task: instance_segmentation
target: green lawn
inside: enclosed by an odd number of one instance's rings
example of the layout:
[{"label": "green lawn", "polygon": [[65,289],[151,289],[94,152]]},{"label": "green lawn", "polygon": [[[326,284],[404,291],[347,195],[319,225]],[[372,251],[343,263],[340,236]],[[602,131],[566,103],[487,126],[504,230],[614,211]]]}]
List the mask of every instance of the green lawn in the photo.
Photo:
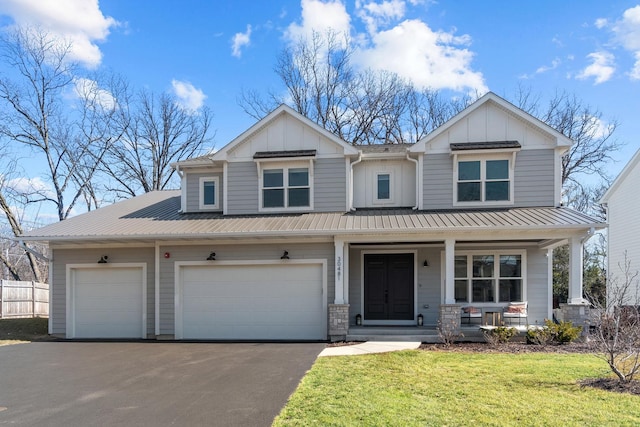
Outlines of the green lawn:
[{"label": "green lawn", "polygon": [[48,318],[18,318],[16,319],[0,319],[0,345],[4,345],[30,341],[48,339]]},{"label": "green lawn", "polygon": [[640,425],[640,396],[607,392],[577,385],[577,380],[605,376],[608,372],[605,363],[592,355],[539,353],[519,354],[499,354],[420,351],[416,350],[373,355],[319,358],[274,422],[274,426],[448,426],[468,425],[487,426],[569,426]]}]

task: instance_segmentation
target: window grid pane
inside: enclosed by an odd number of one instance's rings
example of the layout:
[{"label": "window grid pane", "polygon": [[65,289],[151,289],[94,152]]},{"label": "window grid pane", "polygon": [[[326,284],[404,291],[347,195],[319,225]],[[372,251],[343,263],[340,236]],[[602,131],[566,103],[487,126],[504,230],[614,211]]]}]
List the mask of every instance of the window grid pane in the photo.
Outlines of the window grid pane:
[{"label": "window grid pane", "polygon": [[283,169],[276,169],[272,170],[263,170],[263,185],[265,188],[282,187],[284,186],[283,175]]},{"label": "window grid pane", "polygon": [[494,181],[485,183],[485,200],[490,201],[498,201],[509,200],[509,181]]},{"label": "window grid pane", "polygon": [[480,180],[481,177],[480,172],[480,161],[462,161],[458,163],[458,181]]},{"label": "window grid pane", "polygon": [[309,206],[309,188],[289,188],[288,191],[288,206],[293,207],[302,207]]},{"label": "window grid pane", "polygon": [[263,192],[263,205],[265,208],[276,207],[284,207],[284,189],[264,189]]},{"label": "window grid pane", "polygon": [[486,160],[486,180],[509,180],[509,160]]},{"label": "window grid pane", "polygon": [[481,201],[481,182],[465,182],[463,183],[458,183],[458,201],[462,202],[467,201]]},{"label": "window grid pane", "polygon": [[309,185],[309,174],[307,168],[293,168],[288,170],[288,187],[305,187]]}]

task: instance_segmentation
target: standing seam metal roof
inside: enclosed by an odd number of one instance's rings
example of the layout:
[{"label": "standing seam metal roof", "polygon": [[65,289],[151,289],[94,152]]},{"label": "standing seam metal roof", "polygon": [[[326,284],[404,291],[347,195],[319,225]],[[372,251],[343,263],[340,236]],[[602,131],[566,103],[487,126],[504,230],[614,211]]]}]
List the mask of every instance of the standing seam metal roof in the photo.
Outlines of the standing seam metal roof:
[{"label": "standing seam metal roof", "polygon": [[462,210],[417,211],[410,209],[376,209],[351,212],[272,214],[266,215],[244,215],[224,216],[219,213],[180,213],[180,191],[157,191],[127,200],[25,233],[21,238],[25,240],[61,240],[147,238],[151,239],[174,238],[186,238],[245,237],[275,235],[299,235],[366,234],[386,232],[413,232],[483,230],[536,230],[566,228],[604,228],[605,225],[586,215],[565,207],[513,208]]}]

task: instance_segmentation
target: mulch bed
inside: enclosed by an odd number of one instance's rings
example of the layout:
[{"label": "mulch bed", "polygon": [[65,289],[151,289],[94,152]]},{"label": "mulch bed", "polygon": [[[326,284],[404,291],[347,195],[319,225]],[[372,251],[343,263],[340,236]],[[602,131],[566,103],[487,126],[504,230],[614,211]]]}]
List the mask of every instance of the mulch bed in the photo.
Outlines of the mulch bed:
[{"label": "mulch bed", "polygon": [[599,388],[608,391],[638,395],[640,396],[640,381],[636,380],[630,381],[625,383],[621,382],[614,378],[599,378],[580,381],[580,385],[587,387]]}]

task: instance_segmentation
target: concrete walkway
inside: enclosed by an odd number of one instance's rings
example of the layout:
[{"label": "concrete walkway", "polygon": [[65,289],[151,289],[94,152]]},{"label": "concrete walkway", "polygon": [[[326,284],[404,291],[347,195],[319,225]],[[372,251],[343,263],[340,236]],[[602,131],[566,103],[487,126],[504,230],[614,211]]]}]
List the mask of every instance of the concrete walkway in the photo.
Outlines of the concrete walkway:
[{"label": "concrete walkway", "polygon": [[360,344],[331,347],[327,347],[320,353],[318,357],[354,355],[358,355],[388,352],[420,348],[421,342],[392,342],[368,341]]}]

